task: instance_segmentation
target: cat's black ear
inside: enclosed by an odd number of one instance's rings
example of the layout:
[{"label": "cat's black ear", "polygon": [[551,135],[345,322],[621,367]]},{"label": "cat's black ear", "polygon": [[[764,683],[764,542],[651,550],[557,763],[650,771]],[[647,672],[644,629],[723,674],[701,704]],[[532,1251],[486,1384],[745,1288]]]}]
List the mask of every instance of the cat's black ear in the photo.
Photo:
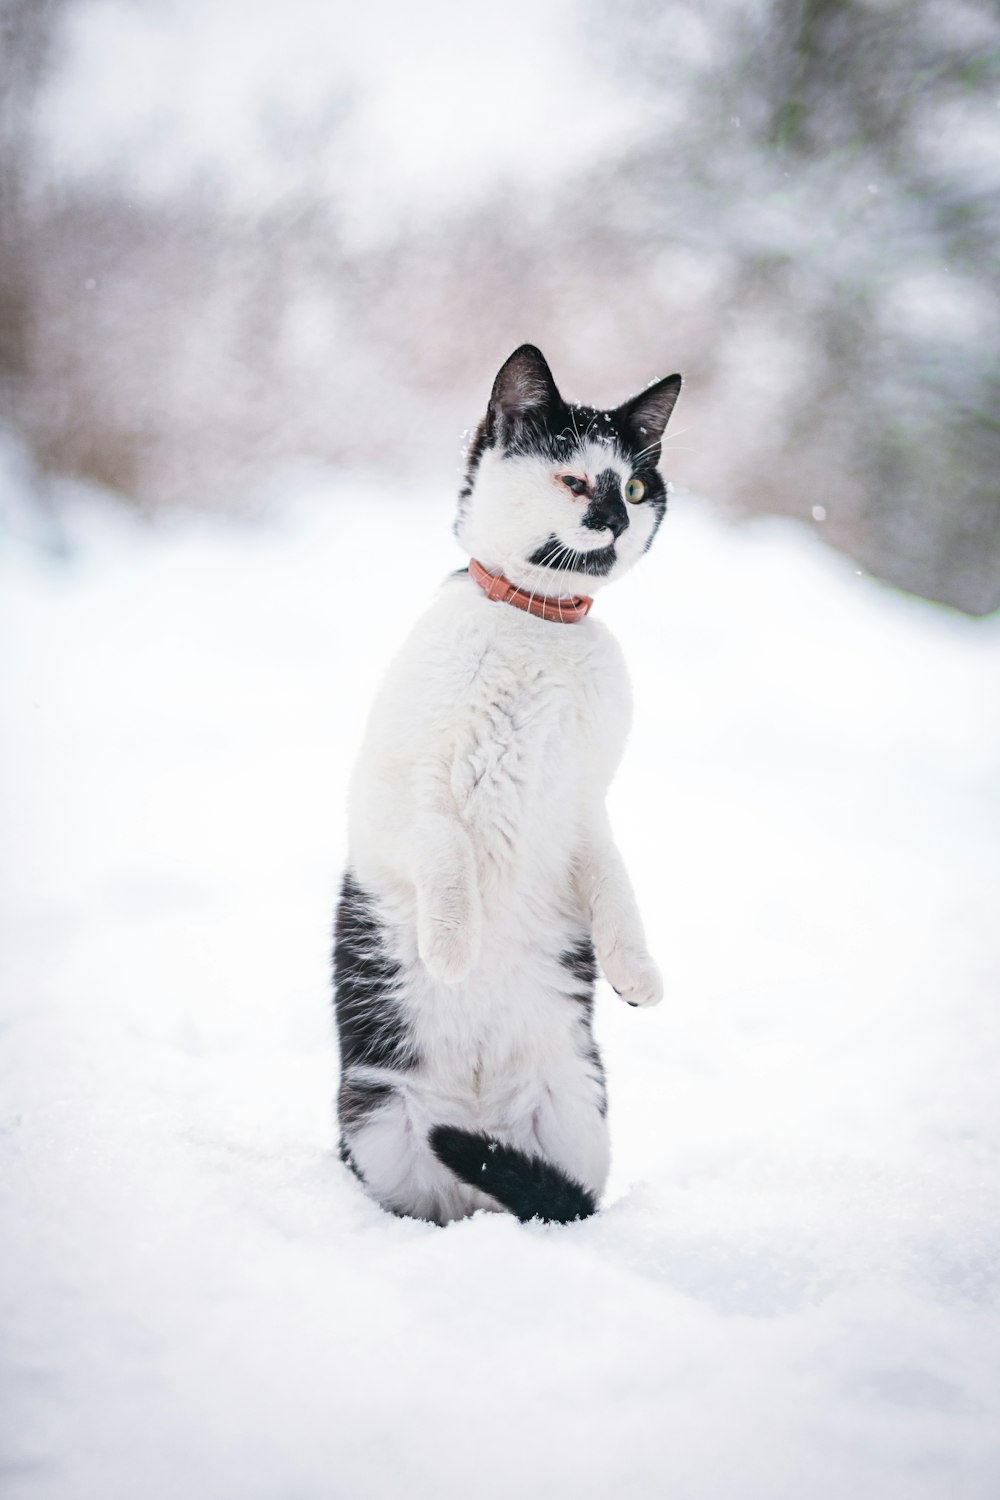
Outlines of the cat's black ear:
[{"label": "cat's black ear", "polygon": [[545,358],[535,346],[526,344],[519,347],[506,361],[496,376],[490,400],[490,409],[496,415],[514,422],[529,416],[541,416],[561,405],[561,398]]},{"label": "cat's black ear", "polygon": [[661,439],[681,389],[682,379],[681,374],[673,374],[654,383],[639,395],[624,403],[616,411],[617,422],[633,440],[639,450],[649,449]]}]

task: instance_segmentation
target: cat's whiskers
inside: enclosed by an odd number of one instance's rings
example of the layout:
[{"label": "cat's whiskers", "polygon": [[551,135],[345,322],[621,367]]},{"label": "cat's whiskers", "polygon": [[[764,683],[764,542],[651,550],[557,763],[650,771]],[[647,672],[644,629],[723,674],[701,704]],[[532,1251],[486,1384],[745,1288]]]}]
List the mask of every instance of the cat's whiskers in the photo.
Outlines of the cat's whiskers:
[{"label": "cat's whiskers", "polygon": [[545,554],[545,560],[543,565],[547,568],[556,569],[559,565],[559,560],[562,554],[563,549],[561,544],[555,550],[549,549]]},{"label": "cat's whiskers", "polygon": [[652,443],[638,453],[635,457],[635,464],[638,465],[658,446],[660,446],[660,440]]},{"label": "cat's whiskers", "polygon": [[548,550],[544,566],[554,570],[561,569],[565,563],[565,571],[586,573],[586,563],[589,556],[594,552],[604,551],[604,548],[594,548],[589,552],[572,546],[561,539],[557,538],[558,547]]},{"label": "cat's whiskers", "polygon": [[557,555],[557,559],[565,558],[570,563],[571,567],[576,554],[566,543],[561,543],[560,550]]},{"label": "cat's whiskers", "polygon": [[639,467],[650,454],[658,447],[663,451],[670,449],[670,451],[680,451],[697,452],[695,448],[684,445],[678,445],[673,442],[673,437],[683,435],[689,429],[683,429],[678,434],[665,437],[639,451],[631,460],[634,467]]},{"label": "cat's whiskers", "polygon": [[676,433],[671,433],[664,438],[662,445],[665,448],[670,448],[674,451],[685,451],[694,452],[698,449],[682,445],[676,445],[673,440],[677,437],[687,434],[690,429],[681,429]]},{"label": "cat's whiskers", "polygon": [[569,408],[570,418],[575,438],[578,446],[582,449],[583,443],[576,422],[576,414],[573,408]]}]

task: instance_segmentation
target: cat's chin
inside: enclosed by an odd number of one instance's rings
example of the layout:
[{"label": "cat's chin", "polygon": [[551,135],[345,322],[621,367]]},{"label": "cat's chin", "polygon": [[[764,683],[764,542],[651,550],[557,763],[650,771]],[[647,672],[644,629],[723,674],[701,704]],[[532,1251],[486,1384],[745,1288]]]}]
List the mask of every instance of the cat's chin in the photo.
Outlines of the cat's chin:
[{"label": "cat's chin", "polygon": [[459,539],[467,553],[490,571],[503,576],[516,586],[541,597],[570,598],[580,595],[591,596],[630,568],[633,559],[622,556],[614,544],[585,551],[570,547],[553,534],[530,552],[515,551],[510,545],[503,547],[460,533]]},{"label": "cat's chin", "polygon": [[502,570],[507,578],[517,586],[541,596],[552,598],[569,598],[579,595],[593,595],[616,575],[612,572],[597,573],[589,575],[582,571],[536,563],[530,560],[513,562]]},{"label": "cat's chin", "polygon": [[536,549],[527,560],[530,565],[560,572],[581,575],[590,580],[608,578],[619,558],[614,544],[587,550],[574,548],[563,542],[556,534],[551,534],[542,546]]}]

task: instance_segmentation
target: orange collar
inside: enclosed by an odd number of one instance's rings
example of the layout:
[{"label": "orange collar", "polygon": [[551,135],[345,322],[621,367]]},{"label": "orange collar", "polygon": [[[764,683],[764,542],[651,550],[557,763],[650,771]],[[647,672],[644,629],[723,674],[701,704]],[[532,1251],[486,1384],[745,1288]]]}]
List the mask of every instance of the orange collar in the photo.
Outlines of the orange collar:
[{"label": "orange collar", "polygon": [[563,599],[538,595],[516,586],[501,574],[492,574],[476,560],[471,558],[469,568],[472,578],[492,601],[506,603],[542,619],[563,623],[576,623],[584,618],[593,604],[593,598],[586,596],[575,596]]}]

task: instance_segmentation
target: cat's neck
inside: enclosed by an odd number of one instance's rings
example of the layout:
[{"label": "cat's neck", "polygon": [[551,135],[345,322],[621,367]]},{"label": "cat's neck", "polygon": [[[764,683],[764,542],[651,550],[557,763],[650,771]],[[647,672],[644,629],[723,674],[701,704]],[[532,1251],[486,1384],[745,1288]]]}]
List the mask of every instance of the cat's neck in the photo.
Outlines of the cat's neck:
[{"label": "cat's neck", "polygon": [[503,603],[553,623],[574,624],[585,618],[593,604],[593,598],[585,595],[577,595],[564,598],[547,596],[518,587],[502,574],[491,572],[475,559],[471,559],[469,567],[470,576],[491,601]]}]

